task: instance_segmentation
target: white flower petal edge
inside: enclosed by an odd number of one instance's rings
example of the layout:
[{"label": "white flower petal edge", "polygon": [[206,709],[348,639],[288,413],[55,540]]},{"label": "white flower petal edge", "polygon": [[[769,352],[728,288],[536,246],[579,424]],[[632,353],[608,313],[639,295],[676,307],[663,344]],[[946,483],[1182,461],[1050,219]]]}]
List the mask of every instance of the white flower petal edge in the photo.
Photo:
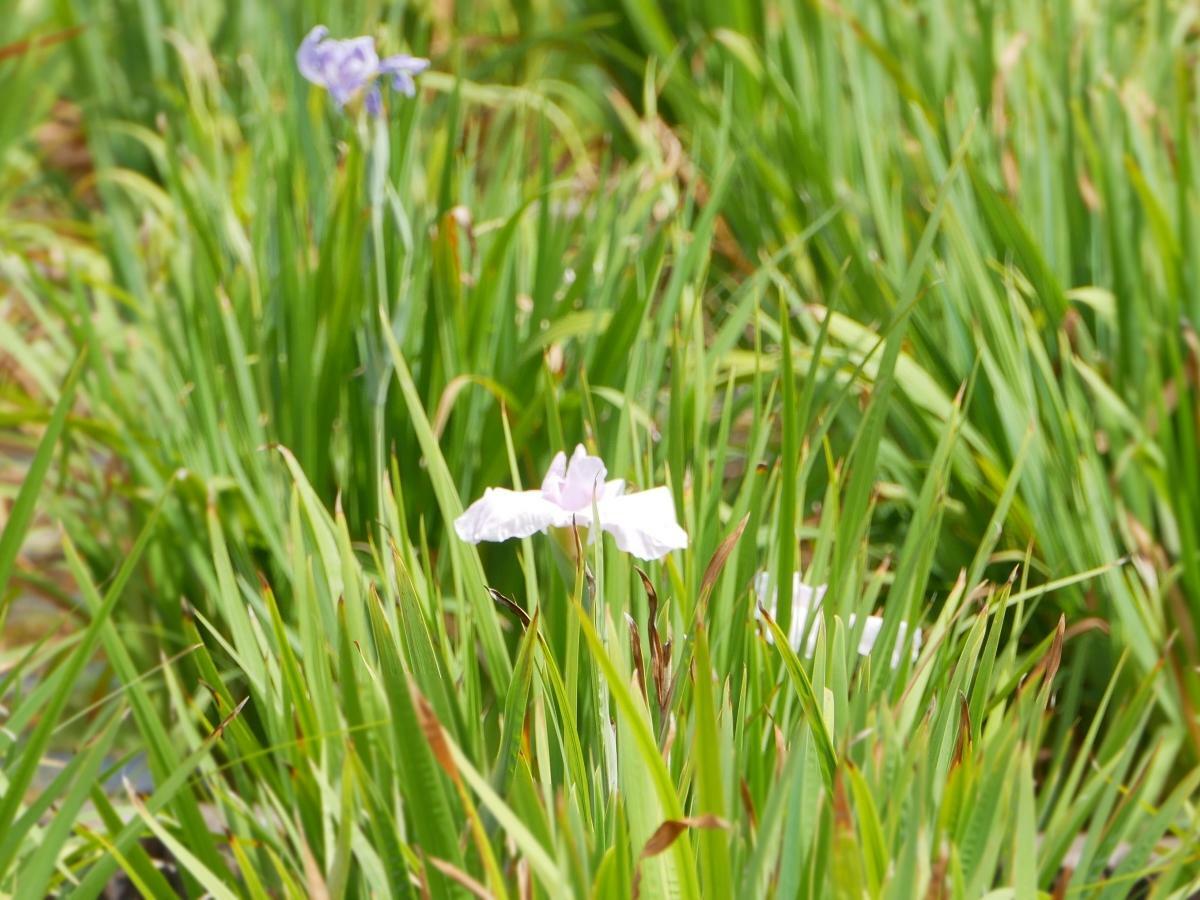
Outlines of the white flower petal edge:
[{"label": "white flower petal edge", "polygon": [[495,542],[527,537],[553,526],[564,527],[571,524],[571,514],[545,499],[539,491],[514,491],[502,488],[488,488],[480,499],[474,502],[454,523],[455,531],[462,540],[474,544],[484,541]]},{"label": "white flower petal edge", "polygon": [[[660,559],[672,550],[688,547],[688,537],[676,520],[672,495],[666,486],[626,495],[624,480],[606,481],[607,469],[599,458],[588,454],[582,445],[578,445],[569,460],[561,451],[554,457],[540,489],[519,492],[501,488],[490,488],[454,522],[455,529],[460,539],[472,543],[523,538],[552,527],[567,527],[574,523],[581,528],[592,526],[596,515],[601,529],[611,534],[620,549],[644,560]],[[597,533],[593,530],[588,539],[594,541]]]},{"label": "white flower petal edge", "polygon": [[[813,587],[802,582],[799,574],[793,572],[792,593],[792,616],[788,636],[790,645],[799,653],[810,612],[813,607],[819,608],[827,589],[825,585]],[[764,570],[756,575],[754,581],[754,589],[758,597],[761,607],[765,607],[772,618],[777,618],[778,602],[778,592],[773,589],[771,576]],[[814,625],[809,634],[807,644],[804,651],[806,656],[812,656],[815,652],[818,630]],[[755,611],[756,618],[761,619],[761,608],[757,605]],[[773,642],[773,634],[768,630],[767,635],[768,641]]]},{"label": "white flower petal edge", "polygon": [[[858,651],[860,655],[865,655],[871,652],[882,628],[883,620],[880,616],[868,616],[864,625],[864,629],[858,645]],[[890,662],[892,668],[897,668],[901,660],[901,652],[906,643],[908,628],[907,623],[900,621],[895,645]],[[913,639],[912,659],[916,660],[920,648],[922,636],[921,629],[917,628],[914,632]],[[849,625],[854,628],[855,618],[852,614]]]},{"label": "white flower petal edge", "polygon": [[[793,573],[793,595],[792,618],[789,630],[789,642],[795,651],[799,653],[808,619],[812,611],[818,611],[827,589],[826,585],[810,586],[802,582],[799,575]],[[778,592],[773,589],[769,572],[759,572],[754,578],[754,589],[758,597],[760,606],[755,609],[756,618],[761,618],[761,609],[765,608],[774,619],[778,606]],[[883,626],[883,620],[881,616],[869,615],[866,621],[857,647],[859,655],[867,655],[871,652]],[[896,643],[890,663],[892,668],[898,667],[901,659],[901,649],[905,646],[908,630],[907,623],[900,622]],[[815,653],[818,629],[815,623],[809,634],[804,653],[810,657]],[[912,655],[915,660],[919,650],[922,636],[920,628],[914,630]],[[856,625],[856,615],[850,615],[848,624],[851,629]],[[768,641],[773,641],[772,634],[767,632]]]},{"label": "white flower petal edge", "polygon": [[650,490],[607,498],[596,504],[601,528],[612,535],[619,549],[643,560],[659,559],[675,549],[685,549],[688,545],[688,536],[676,521],[673,499],[670,490],[664,486]]}]

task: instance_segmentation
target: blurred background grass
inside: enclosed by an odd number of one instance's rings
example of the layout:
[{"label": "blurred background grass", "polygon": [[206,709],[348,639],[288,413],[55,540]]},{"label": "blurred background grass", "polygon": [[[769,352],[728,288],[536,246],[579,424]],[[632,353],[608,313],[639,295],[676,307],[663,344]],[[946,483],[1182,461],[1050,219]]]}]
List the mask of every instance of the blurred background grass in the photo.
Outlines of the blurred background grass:
[{"label": "blurred background grass", "polygon": [[[5,502],[0,649],[0,890],[26,897],[127,885],[144,893],[687,896],[978,896],[986,892],[1182,896],[1197,888],[1195,774],[1200,758],[1200,456],[1197,452],[1196,9],[1190,3],[872,2],[344,4],[17,0],[0,22],[0,404]],[[692,548],[639,576],[611,547],[595,546],[585,576],[543,539],[473,549],[457,542],[446,522],[488,485],[536,484],[553,453],[583,439],[636,485],[670,484]],[[299,39],[317,23],[433,59],[413,102],[392,95],[384,119],[341,114],[293,68]],[[750,580],[759,569],[830,585],[817,658],[798,661],[755,625]],[[921,655],[891,671],[884,661],[903,621],[926,629]],[[860,659],[853,624],[883,613],[882,650]],[[493,601],[486,583],[535,617],[530,625]]]}]

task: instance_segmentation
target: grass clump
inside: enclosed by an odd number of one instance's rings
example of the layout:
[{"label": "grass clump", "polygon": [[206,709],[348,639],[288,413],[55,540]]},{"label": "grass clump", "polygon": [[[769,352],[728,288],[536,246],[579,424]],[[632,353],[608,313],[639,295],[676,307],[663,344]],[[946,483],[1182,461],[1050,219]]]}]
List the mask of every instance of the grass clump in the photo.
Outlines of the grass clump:
[{"label": "grass clump", "polygon": [[[1186,4],[1072,5],[1052,15],[1036,3],[566,4],[81,3],[19,3],[0,25],[0,267],[6,520],[0,550],[0,894],[93,896],[125,886],[148,896],[889,897],[1188,896],[1200,887],[1196,805],[1200,768],[1200,603],[1193,22]],[[669,486],[689,548],[646,563],[569,529],[478,547],[458,540],[451,523],[488,487],[535,488],[555,453],[579,442],[637,489]],[[390,92],[376,117],[357,98],[341,109],[296,71],[295,48],[321,22],[337,37],[370,33],[381,53],[429,56],[414,99]],[[777,601],[794,579],[824,591],[819,608]]]}]

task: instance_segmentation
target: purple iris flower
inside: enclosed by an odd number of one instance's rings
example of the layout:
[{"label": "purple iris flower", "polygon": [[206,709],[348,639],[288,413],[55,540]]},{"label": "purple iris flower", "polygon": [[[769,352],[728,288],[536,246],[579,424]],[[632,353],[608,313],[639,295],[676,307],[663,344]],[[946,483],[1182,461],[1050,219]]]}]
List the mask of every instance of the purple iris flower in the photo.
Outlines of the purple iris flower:
[{"label": "purple iris flower", "polygon": [[401,54],[379,59],[372,36],[364,36],[343,40],[327,39],[328,29],[324,26],[316,26],[304,39],[297,52],[297,65],[302,76],[312,83],[326,88],[338,106],[342,107],[360,90],[366,89],[365,104],[372,116],[381,112],[382,100],[378,80],[382,76],[390,77],[394,89],[410,97],[415,94],[414,76],[428,68],[429,60]]}]

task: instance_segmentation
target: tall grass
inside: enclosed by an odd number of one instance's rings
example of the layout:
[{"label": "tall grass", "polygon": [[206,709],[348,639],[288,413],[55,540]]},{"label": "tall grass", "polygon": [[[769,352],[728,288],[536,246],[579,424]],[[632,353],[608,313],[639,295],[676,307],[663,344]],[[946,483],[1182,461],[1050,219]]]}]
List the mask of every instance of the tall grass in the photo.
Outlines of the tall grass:
[{"label": "tall grass", "polygon": [[[92,897],[121,882],[148,896],[1016,896],[1186,897],[1200,887],[1196,802],[1200,773],[1200,456],[1197,452],[1194,11],[1186,4],[805,3],[336,4],[19,1],[0,23],[0,346],[9,510],[0,546],[0,893]],[[670,485],[690,548],[641,568],[607,541],[576,544],[571,534],[471,547],[448,524],[488,485],[535,485],[553,454],[582,441],[637,486]],[[433,58],[414,101],[392,96],[381,119],[338,110],[294,70],[294,47],[316,23]],[[811,659],[785,641],[793,611],[756,616],[755,574],[829,585]],[[871,613],[885,623],[871,654],[856,651]],[[49,625],[22,623],[33,600],[54,611]]]}]

